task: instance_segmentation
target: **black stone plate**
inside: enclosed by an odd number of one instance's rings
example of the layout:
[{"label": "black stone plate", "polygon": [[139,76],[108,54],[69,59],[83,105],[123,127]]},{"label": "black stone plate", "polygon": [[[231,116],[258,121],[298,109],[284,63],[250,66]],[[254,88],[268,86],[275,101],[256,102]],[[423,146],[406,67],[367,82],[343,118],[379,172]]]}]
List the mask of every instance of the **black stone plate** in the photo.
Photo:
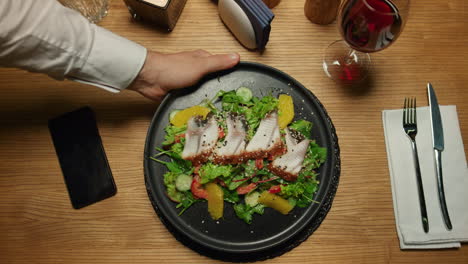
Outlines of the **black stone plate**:
[{"label": "black stone plate", "polygon": [[[144,157],[145,181],[149,197],[158,216],[174,237],[188,247],[203,255],[226,261],[239,262],[257,261],[278,256],[294,248],[310,236],[318,227],[325,217],[330,208],[338,186],[340,171],[340,161],[338,141],[333,124],[322,104],[312,93],[298,82],[283,72],[265,65],[247,62],[242,62],[233,69],[208,75],[195,86],[167,95],[156,112],[150,125],[147,136]],[[266,208],[264,215],[255,215],[250,225],[237,218],[231,204],[225,203],[224,217],[217,221],[212,220],[208,214],[206,202],[197,203],[179,216],[176,204],[166,196],[163,175],[167,170],[164,166],[147,158],[156,154],[155,147],[160,147],[165,135],[164,129],[168,123],[169,114],[172,110],[185,108],[198,104],[205,98],[213,98],[219,90],[232,90],[242,86],[252,88],[254,96],[277,95],[284,93],[292,95],[295,107],[295,119],[305,119],[313,123],[312,136],[320,146],[328,148],[327,160],[319,169],[319,188],[313,199],[319,201],[306,208],[295,208],[290,214],[285,216],[270,208]]]}]

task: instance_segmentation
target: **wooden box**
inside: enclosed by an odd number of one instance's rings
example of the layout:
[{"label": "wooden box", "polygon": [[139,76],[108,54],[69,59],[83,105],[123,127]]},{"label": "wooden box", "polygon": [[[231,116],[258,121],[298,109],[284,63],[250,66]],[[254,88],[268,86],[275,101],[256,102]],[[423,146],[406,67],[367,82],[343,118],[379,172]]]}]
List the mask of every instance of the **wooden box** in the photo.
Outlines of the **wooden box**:
[{"label": "wooden box", "polygon": [[133,18],[147,22],[165,28],[170,32],[174,28],[185,5],[187,0],[124,0]]}]

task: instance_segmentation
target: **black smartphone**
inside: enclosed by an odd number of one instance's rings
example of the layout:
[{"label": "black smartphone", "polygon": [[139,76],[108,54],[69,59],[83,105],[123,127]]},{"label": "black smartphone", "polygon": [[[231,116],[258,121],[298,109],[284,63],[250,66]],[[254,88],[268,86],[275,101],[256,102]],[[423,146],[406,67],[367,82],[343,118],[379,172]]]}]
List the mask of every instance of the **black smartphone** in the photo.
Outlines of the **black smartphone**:
[{"label": "black smartphone", "polygon": [[72,205],[76,210],[115,195],[117,190],[115,184],[102,143],[97,126],[95,115],[91,108],[85,107],[49,120],[48,125],[64,178]]}]

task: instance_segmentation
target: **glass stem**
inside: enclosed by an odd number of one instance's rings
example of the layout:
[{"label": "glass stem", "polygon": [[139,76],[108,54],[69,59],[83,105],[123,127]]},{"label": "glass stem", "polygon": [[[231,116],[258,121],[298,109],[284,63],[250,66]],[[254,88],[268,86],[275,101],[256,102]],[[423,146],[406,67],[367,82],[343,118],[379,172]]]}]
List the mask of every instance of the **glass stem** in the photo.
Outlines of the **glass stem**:
[{"label": "glass stem", "polygon": [[348,53],[345,60],[345,64],[348,65],[352,64],[355,60],[354,61],[355,55],[355,50],[353,49],[349,49]]}]

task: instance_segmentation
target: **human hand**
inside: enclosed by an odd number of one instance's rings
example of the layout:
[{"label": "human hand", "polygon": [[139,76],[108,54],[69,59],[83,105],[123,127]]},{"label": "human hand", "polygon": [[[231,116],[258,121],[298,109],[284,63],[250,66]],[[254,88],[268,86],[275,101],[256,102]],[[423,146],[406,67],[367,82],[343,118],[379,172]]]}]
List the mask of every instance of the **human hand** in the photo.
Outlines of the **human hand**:
[{"label": "human hand", "polygon": [[128,89],[136,91],[146,97],[159,102],[170,90],[187,87],[195,84],[205,75],[209,73],[230,68],[238,64],[240,57],[237,53],[227,54],[213,55],[204,50],[195,50],[197,51],[184,52],[169,54],[165,54],[149,51],[147,55],[146,60],[139,74]]}]

